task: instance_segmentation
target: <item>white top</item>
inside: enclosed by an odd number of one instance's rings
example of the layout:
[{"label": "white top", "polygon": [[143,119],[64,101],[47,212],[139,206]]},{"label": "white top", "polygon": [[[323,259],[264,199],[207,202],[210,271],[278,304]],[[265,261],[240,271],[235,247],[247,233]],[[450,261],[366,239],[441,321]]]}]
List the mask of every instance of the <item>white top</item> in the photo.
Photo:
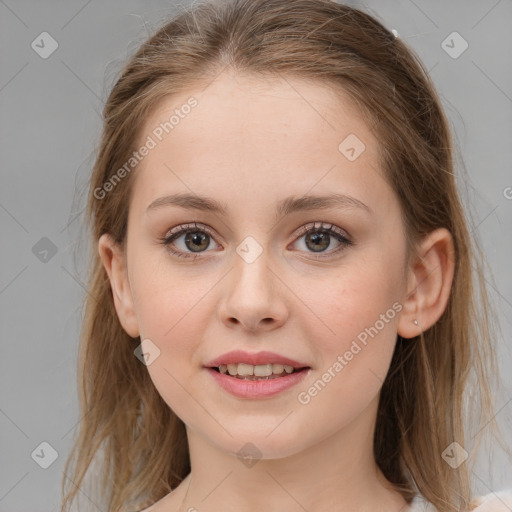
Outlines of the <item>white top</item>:
[{"label": "white top", "polygon": [[[474,501],[476,508],[472,509],[472,512],[512,512],[512,487],[511,489],[487,494],[476,499]],[[406,512],[437,512],[437,509],[423,497],[418,495],[413,500]]]}]

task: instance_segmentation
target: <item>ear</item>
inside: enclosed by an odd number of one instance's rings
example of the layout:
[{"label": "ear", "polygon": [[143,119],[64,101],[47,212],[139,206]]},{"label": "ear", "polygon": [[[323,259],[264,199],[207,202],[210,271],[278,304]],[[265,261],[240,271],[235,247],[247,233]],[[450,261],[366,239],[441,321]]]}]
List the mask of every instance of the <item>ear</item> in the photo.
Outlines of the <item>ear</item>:
[{"label": "ear", "polygon": [[[439,228],[430,233],[423,239],[418,248],[418,254],[409,271],[408,286],[408,292],[403,304],[403,308],[398,325],[398,334],[404,338],[413,338],[433,326],[442,315],[447,305],[450,294],[453,279],[455,264],[455,253],[451,234],[446,228]],[[418,324],[413,323],[416,319]]]},{"label": "ear", "polygon": [[134,338],[138,337],[140,333],[135,312],[134,304],[128,279],[126,260],[123,249],[114,241],[110,235],[106,233],[101,236],[98,242],[98,249],[101,260],[109,277],[111,287],[116,311],[121,324],[128,335]]}]

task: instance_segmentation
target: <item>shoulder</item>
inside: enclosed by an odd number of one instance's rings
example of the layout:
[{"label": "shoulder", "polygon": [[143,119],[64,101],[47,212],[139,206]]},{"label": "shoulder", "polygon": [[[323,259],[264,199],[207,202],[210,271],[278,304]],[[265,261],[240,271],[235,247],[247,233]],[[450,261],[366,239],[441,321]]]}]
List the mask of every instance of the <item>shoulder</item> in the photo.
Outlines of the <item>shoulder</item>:
[{"label": "shoulder", "polygon": [[479,497],[473,500],[472,503],[475,507],[471,512],[510,512],[512,509],[512,487],[511,489],[490,493]]},{"label": "shoulder", "polygon": [[[470,512],[512,512],[512,487],[511,489],[494,492],[478,497],[472,500],[471,505]],[[417,495],[413,500],[406,512],[437,512],[436,508],[421,495]]]},{"label": "shoulder", "polygon": [[188,475],[176,488],[158,501],[154,503],[140,512],[177,512],[181,507],[184,496],[187,489],[186,486],[189,480]]}]

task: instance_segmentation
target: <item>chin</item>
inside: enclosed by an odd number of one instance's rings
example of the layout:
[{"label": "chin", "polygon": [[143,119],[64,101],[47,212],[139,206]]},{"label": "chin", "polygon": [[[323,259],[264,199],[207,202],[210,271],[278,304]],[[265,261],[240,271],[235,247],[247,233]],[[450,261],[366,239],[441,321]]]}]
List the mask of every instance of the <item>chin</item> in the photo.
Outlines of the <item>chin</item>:
[{"label": "chin", "polygon": [[272,428],[250,428],[228,429],[233,437],[231,437],[227,434],[221,439],[209,437],[211,442],[221,449],[241,459],[245,457],[254,458],[255,460],[264,459],[282,459],[299,453],[309,446],[305,444],[306,436],[295,430],[291,433],[289,429],[283,429],[279,431],[280,427],[274,428],[280,421],[276,421]]}]

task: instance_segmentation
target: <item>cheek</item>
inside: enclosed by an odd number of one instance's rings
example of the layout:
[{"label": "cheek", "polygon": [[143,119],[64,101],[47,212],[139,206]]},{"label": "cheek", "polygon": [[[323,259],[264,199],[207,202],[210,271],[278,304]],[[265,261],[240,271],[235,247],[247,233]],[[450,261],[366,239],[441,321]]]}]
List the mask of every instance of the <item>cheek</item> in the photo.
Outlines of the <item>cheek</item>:
[{"label": "cheek", "polygon": [[318,429],[318,423],[323,425],[324,433],[331,433],[348,424],[365,411],[377,398],[389,368],[396,340],[397,319],[402,305],[395,299],[397,295],[392,280],[381,276],[379,281],[366,267],[366,272],[353,274],[350,279],[343,280],[343,285],[322,288],[323,293],[316,296],[323,297],[313,309],[324,312],[321,316],[324,325],[315,319],[315,326],[309,333],[313,349],[319,356],[320,363],[312,376],[298,391],[297,401],[302,414],[304,431]]},{"label": "cheek", "polygon": [[308,280],[307,306],[318,315],[308,315],[308,336],[311,341],[311,348],[318,356],[318,370],[316,378],[320,377],[318,388],[322,390],[323,400],[337,400],[341,397],[358,407],[367,404],[377,393],[388,371],[396,341],[398,318],[403,305],[398,300],[401,295],[401,258],[393,253],[378,255],[376,250],[375,256],[363,260],[353,265],[347,263],[336,275],[324,280]]},{"label": "cheek", "polygon": [[130,279],[138,323],[141,331],[141,339],[151,339],[153,349],[158,355],[147,368],[151,378],[159,393],[168,405],[179,415],[190,409],[191,405],[189,390],[191,379],[203,362],[200,358],[200,347],[203,340],[207,322],[213,317],[212,302],[208,297],[216,282],[209,278],[207,273],[188,272],[184,269],[170,263],[165,256],[134,255]]},{"label": "cheek", "polygon": [[204,326],[200,319],[210,317],[205,310],[205,305],[198,301],[198,297],[184,293],[176,289],[156,290],[142,307],[139,312],[144,328],[141,332],[157,346],[160,354],[147,368],[152,381],[162,398],[173,411],[182,419],[191,419],[202,413],[199,407],[195,412],[195,402],[191,399],[195,394],[192,384],[202,363],[199,358],[201,341],[204,337]]},{"label": "cheek", "polygon": [[146,338],[157,340],[161,350],[167,350],[170,345],[179,349],[179,345],[192,348],[191,343],[199,338],[194,336],[194,331],[200,329],[199,312],[201,308],[201,297],[207,295],[208,291],[212,286],[208,281],[208,276],[193,272],[170,262],[170,256],[166,254],[165,249],[157,250],[150,248],[133,254],[130,278],[136,313],[142,335]]}]

